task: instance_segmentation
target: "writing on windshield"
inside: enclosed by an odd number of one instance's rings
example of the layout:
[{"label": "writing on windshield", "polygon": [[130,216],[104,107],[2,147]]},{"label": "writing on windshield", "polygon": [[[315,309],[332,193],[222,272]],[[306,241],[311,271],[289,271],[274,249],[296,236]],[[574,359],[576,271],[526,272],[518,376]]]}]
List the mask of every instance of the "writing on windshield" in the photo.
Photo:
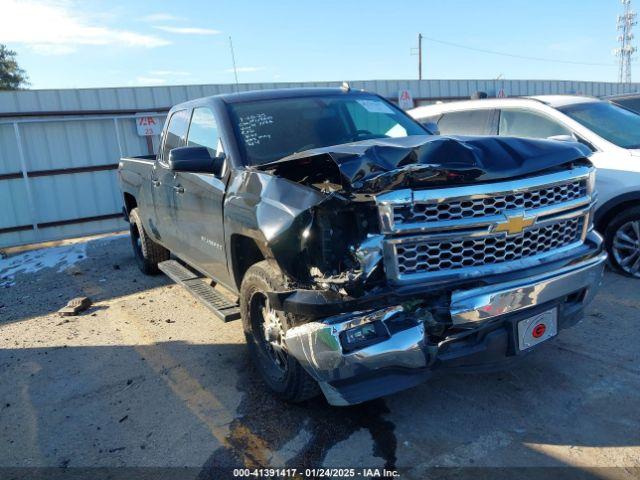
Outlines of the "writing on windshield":
[{"label": "writing on windshield", "polygon": [[410,135],[426,135],[425,130],[403,112],[395,108],[377,96],[357,95],[359,96],[337,95],[277,99],[231,104],[229,108],[233,123],[236,127],[240,145],[244,155],[246,164],[257,165],[277,160],[301,151],[359,141],[380,138],[402,137]]}]

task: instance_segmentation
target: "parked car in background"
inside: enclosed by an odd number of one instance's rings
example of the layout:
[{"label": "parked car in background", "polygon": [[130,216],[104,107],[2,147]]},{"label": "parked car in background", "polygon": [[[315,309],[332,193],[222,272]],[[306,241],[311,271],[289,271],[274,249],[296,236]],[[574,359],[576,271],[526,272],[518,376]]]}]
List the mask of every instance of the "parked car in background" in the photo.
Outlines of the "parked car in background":
[{"label": "parked car in background", "polygon": [[602,100],[607,100],[615,104],[640,114],[640,93],[634,93],[632,94],[626,94],[606,97]]},{"label": "parked car in background", "polygon": [[576,141],[588,147],[592,152],[590,159],[598,169],[597,176],[598,200],[595,221],[596,227],[605,237],[605,243],[612,265],[621,271],[636,278],[640,278],[640,115],[611,102],[589,97],[557,95],[520,98],[487,99],[446,103],[419,107],[408,112],[422,123],[438,129],[439,133],[445,135],[494,135],[552,139],[562,141]]}]

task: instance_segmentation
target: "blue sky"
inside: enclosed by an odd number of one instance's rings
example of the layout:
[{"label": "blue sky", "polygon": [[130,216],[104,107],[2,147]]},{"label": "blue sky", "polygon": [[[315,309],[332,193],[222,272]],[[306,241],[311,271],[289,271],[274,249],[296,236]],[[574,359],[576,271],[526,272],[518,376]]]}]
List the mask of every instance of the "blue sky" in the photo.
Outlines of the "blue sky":
[{"label": "blue sky", "polygon": [[616,47],[616,18],[622,8],[619,0],[510,0],[332,1],[278,0],[268,1],[192,1],[0,0],[0,40],[18,53],[19,64],[29,73],[32,88],[60,88],[214,83],[233,83],[228,37],[232,35],[240,83],[327,80],[392,79],[414,79],[417,74],[417,58],[410,54],[419,32],[430,38],[486,50],[566,61],[593,63],[599,65],[580,65],[521,59],[474,51],[424,40],[424,77],[440,79],[457,78],[558,79],[616,81],[616,60],[610,52]]}]

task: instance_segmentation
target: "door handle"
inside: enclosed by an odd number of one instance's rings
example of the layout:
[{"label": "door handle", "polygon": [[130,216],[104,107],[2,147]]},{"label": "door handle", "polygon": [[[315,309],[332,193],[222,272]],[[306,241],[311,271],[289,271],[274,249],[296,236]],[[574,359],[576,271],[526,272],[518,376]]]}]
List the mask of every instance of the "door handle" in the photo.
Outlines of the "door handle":
[{"label": "door handle", "polygon": [[161,184],[162,183],[158,180],[152,180],[152,185],[155,187],[159,187]]},{"label": "door handle", "polygon": [[181,194],[185,192],[184,187],[180,186],[174,186],[173,188],[175,192]]}]

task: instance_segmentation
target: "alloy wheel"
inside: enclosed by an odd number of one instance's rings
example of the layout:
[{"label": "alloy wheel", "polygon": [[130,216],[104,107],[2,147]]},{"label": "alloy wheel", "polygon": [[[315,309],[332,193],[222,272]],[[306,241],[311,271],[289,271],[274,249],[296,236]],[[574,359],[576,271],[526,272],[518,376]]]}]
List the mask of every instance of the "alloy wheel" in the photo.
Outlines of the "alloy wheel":
[{"label": "alloy wheel", "polygon": [[640,219],[630,221],[624,224],[616,231],[613,239],[612,252],[618,265],[623,270],[630,275],[640,279]]}]

